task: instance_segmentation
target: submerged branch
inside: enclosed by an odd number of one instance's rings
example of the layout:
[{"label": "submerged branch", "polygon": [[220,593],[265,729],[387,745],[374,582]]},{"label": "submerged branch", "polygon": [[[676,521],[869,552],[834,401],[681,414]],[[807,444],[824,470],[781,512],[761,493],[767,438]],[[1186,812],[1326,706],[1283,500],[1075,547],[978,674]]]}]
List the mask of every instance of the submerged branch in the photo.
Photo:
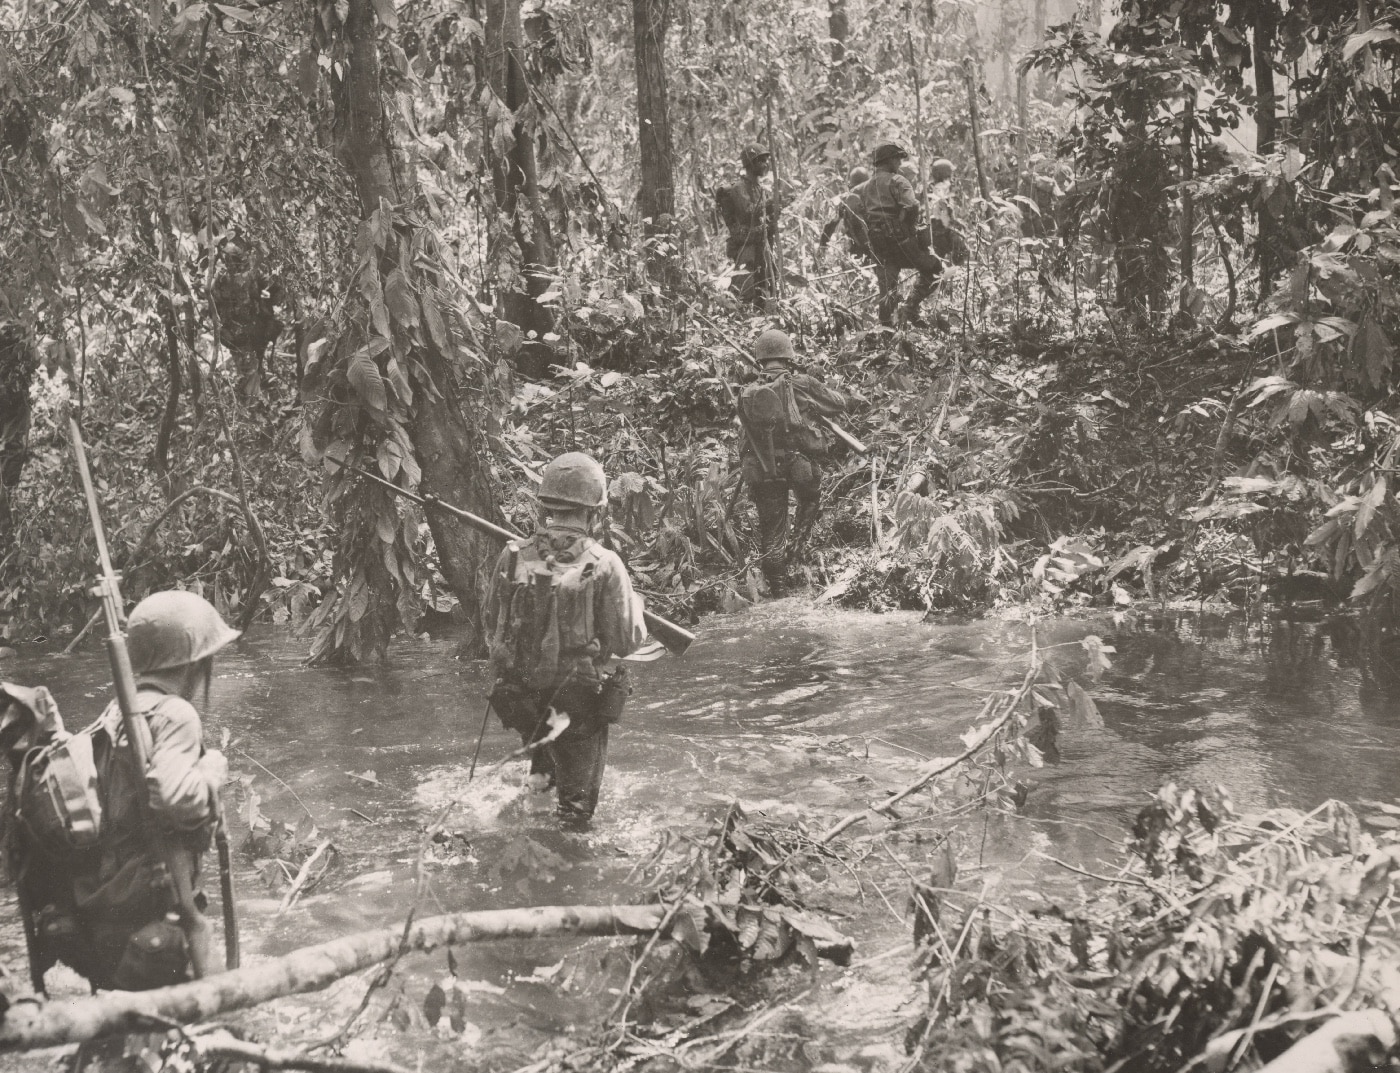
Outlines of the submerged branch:
[{"label": "submerged branch", "polygon": [[[1016,691],[999,697],[1005,709],[991,721],[978,727],[971,742],[963,752],[952,758],[939,758],[917,779],[882,801],[871,805],[866,809],[848,814],[816,839],[819,844],[827,843],[868,816],[870,812],[887,812],[901,801],[926,786],[939,776],[967,761],[981,751],[1010,720],[1035,683],[1040,669],[1040,656],[1033,652],[1030,666],[1022,683]],[[994,710],[995,697],[983,713]]]},{"label": "submerged branch", "polygon": [[144,992],[111,992],[59,1002],[15,1001],[0,1024],[0,1053],[75,1043],[147,1028],[152,1022],[190,1024],[288,995],[312,991],[396,956],[403,945],[421,952],[444,945],[562,935],[642,935],[654,932],[663,920],[664,906],[569,906],[466,912],[418,920],[406,937],[400,927],[365,932],[300,949],[275,959],[190,982]]}]

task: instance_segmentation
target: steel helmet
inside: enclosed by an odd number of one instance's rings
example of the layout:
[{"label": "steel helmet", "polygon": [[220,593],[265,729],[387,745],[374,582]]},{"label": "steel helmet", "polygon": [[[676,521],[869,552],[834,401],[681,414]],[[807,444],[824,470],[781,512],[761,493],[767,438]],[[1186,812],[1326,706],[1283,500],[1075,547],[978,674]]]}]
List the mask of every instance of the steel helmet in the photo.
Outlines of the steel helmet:
[{"label": "steel helmet", "polygon": [[771,153],[765,148],[755,143],[751,143],[744,148],[740,155],[741,164],[746,168],[763,159],[771,159]]},{"label": "steel helmet", "polygon": [[756,359],[765,365],[771,362],[793,362],[796,356],[788,335],[783,331],[776,329],[768,329],[759,335],[755,343],[753,352]]},{"label": "steel helmet", "polygon": [[869,180],[871,176],[870,171],[866,168],[862,166],[858,166],[851,169],[848,176],[848,185],[853,188]]},{"label": "steel helmet", "polygon": [[948,180],[953,176],[955,169],[953,163],[949,160],[945,158],[940,158],[932,162],[930,169],[930,176],[932,180],[936,182]]},{"label": "steel helmet", "polygon": [[896,143],[882,143],[876,147],[872,155],[872,163],[878,165],[890,160],[907,158],[908,153],[902,146]]},{"label": "steel helmet", "polygon": [[127,645],[133,671],[143,673],[178,667],[197,662],[216,653],[241,635],[241,631],[229,627],[209,602],[192,592],[172,590],[154,593],[141,600],[132,611],[127,624]]},{"label": "steel helmet", "polygon": [[546,506],[573,506],[599,509],[606,501],[606,477],[600,464],[590,456],[581,452],[569,452],[559,456],[545,466],[537,497]]}]

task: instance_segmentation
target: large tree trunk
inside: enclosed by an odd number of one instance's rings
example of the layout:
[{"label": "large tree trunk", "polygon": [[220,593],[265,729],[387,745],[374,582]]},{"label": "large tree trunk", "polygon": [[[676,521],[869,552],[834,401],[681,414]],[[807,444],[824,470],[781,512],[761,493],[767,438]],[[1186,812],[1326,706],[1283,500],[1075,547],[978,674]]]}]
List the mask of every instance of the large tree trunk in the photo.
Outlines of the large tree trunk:
[{"label": "large tree trunk", "polygon": [[[550,289],[555,269],[554,243],[540,196],[533,130],[526,118],[531,103],[530,86],[522,58],[523,38],[519,0],[485,0],[483,67],[491,92],[509,114],[509,118],[487,112],[487,143],[497,209],[510,222],[521,260],[524,289],[513,288],[498,296],[501,316],[528,331],[533,330],[541,337],[553,329],[553,314],[536,300]],[[496,125],[509,123],[509,150],[503,156],[494,149],[499,141]],[[494,264],[500,261],[499,242],[489,254]]]},{"label": "large tree trunk", "polygon": [[672,216],[675,211],[672,146],[665,73],[665,40],[668,24],[669,0],[633,0],[633,12],[639,141],[641,175],[639,205],[642,217],[653,221],[653,230],[661,216]]},{"label": "large tree trunk", "polygon": [[[501,521],[484,430],[468,418],[467,389],[458,383],[452,360],[431,340],[413,354],[430,379],[433,390],[418,390],[406,427],[422,472],[420,491],[494,521]],[[337,106],[344,111],[337,124],[341,132],[337,155],[354,177],[364,217],[369,217],[384,202],[402,201],[390,154],[389,134],[383,113],[374,0],[351,0],[345,33],[350,47],[346,88]],[[440,568],[460,605],[469,629],[461,655],[475,658],[484,652],[481,624],[485,573],[496,549],[493,542],[452,517],[430,511],[428,521],[434,536]],[[381,255],[381,271],[386,276],[399,262],[398,235],[392,235]]]},{"label": "large tree trunk", "polygon": [[[416,417],[408,432],[422,470],[421,491],[498,523],[504,520],[497,506],[497,490],[489,468],[486,439],[463,419],[462,401],[450,363],[432,348],[425,348],[420,357],[441,394],[436,398],[419,396]],[[441,511],[429,511],[427,520],[432,531],[443,576],[457,597],[467,628],[459,654],[464,658],[482,658],[486,655],[483,621],[484,598],[499,543]]]}]

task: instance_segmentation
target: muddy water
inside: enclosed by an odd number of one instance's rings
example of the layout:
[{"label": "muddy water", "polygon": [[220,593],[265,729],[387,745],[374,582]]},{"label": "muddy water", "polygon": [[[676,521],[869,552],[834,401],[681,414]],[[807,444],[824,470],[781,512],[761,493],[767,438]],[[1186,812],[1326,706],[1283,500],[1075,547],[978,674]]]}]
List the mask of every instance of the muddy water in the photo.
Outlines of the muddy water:
[{"label": "muddy water", "polygon": [[[230,794],[234,842],[243,843],[251,809],[337,846],[338,862],[322,884],[284,915],[276,866],[250,852],[237,856],[245,957],[272,956],[311,942],[402,921],[411,903],[422,828],[450,801],[452,839],[431,846],[422,914],[532,904],[599,904],[635,898],[628,872],[667,831],[694,832],[736,797],[748,808],[819,824],[912,779],[923,758],[956,753],[987,692],[1019,681],[1032,630],[1025,622],[928,625],[906,615],[869,616],[781,601],[745,613],[708,619],[688,656],[636,667],[637,694],[613,737],[600,816],[586,837],[557,830],[548,799],[520,785],[520,764],[497,764],[518,742],[492,720],[474,781],[466,777],[483,711],[486,669],[451,659],[452,642],[419,640],[395,646],[392,665],[350,671],[301,667],[304,644],[278,632],[258,631],[217,667],[208,720],[211,736],[231,735],[230,759],[241,784]],[[1386,638],[1346,621],[1251,626],[1240,619],[1184,614],[1041,622],[1035,637],[1064,671],[1083,670],[1082,636],[1095,632],[1117,648],[1113,667],[1092,690],[1106,726],[1067,728],[1059,764],[1020,775],[1031,787],[1022,815],[982,812],[932,822],[953,828],[968,869],[1010,884],[1050,885],[1075,879],[1032,850],[1085,864],[1111,851],[1131,816],[1160,783],[1226,784],[1241,807],[1310,806],[1330,797],[1391,800],[1400,794],[1400,656]],[[606,957],[607,941],[495,943],[455,952],[465,1025],[428,1030],[417,1011],[432,982],[448,978],[443,954],[407,959],[366,1020],[358,1050],[436,1069],[521,1064],[550,1035],[593,1024],[611,1008],[626,960]],[[832,906],[860,943],[856,970],[828,973],[812,1000],[814,1017],[834,1041],[824,1054],[862,1066],[888,1059],[902,1022],[904,879],[891,870],[859,904]],[[107,693],[105,660],[97,651],[75,657],[27,653],[0,668],[9,679],[49,685],[72,724],[96,713]],[[256,1026],[299,1041],[327,1035],[356,1006],[365,986],[363,977],[256,1014]],[[23,977],[23,945],[12,922],[0,935],[0,956]],[[59,992],[79,986],[50,974]]]}]

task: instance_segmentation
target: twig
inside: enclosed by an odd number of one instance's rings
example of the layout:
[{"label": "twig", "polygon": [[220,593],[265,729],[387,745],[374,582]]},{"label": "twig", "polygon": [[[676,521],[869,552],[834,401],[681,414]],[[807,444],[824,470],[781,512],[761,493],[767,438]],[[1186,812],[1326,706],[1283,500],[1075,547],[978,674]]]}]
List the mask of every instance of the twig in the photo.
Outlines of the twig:
[{"label": "twig", "polygon": [[677,1052],[718,1040],[724,1040],[720,1045],[706,1055],[697,1063],[703,1066],[712,1065],[735,1045],[780,1014],[790,1009],[810,995],[813,989],[809,988],[786,1002],[771,1008],[753,1019],[740,1029],[732,1033],[727,1037],[708,1037],[696,1040],[686,1041],[677,1048]]},{"label": "twig", "polygon": [[324,839],[316,848],[314,852],[304,861],[293,882],[283,899],[275,915],[281,915],[289,909],[308,881],[313,866],[332,846],[330,839]]},{"label": "twig", "polygon": [[1091,872],[1071,864],[1049,854],[1039,854],[1042,858],[1070,871],[1107,884],[1117,884],[1138,886],[1150,890],[1156,890],[1151,885],[1144,882],[1127,876],[1119,877],[1111,877]]},{"label": "twig", "polygon": [[100,607],[89,619],[84,627],[80,630],[63,650],[61,655],[70,655],[103,616],[103,611]]},{"label": "twig", "polygon": [[198,494],[203,494],[223,499],[236,505],[240,505],[239,499],[232,494],[222,490],[201,485],[196,485],[177,495],[155,519],[146,528],[131,557],[133,563],[137,562],[154,534],[165,520],[187,500]]},{"label": "twig", "polygon": [[[869,812],[887,812],[898,803],[926,786],[940,775],[958,766],[978,753],[1010,720],[1023,700],[1029,693],[1039,673],[1040,663],[1038,653],[1033,652],[1030,666],[1019,688],[1003,700],[1005,711],[991,722],[982,726],[972,744],[957,756],[940,763],[914,781],[883,801],[873,804],[867,809],[849,814],[826,831],[817,839],[818,843],[827,843],[846,830],[865,819]],[[994,706],[996,697],[988,703]]]},{"label": "twig", "polygon": [[278,776],[245,750],[237,746],[233,746],[234,750],[253,764],[287,791],[301,808],[306,815],[313,823],[317,822],[315,817],[293,788]]}]

